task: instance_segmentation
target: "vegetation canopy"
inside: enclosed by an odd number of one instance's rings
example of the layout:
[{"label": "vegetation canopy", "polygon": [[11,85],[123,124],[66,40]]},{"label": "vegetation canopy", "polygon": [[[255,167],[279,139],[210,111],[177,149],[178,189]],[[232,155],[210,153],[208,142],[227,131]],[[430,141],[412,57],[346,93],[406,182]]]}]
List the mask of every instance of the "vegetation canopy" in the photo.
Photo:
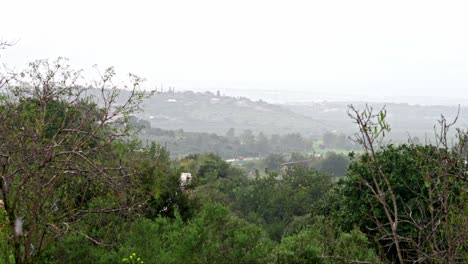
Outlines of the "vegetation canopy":
[{"label": "vegetation canopy", "polygon": [[[37,61],[30,64],[28,69],[18,74],[8,76],[2,87],[0,101],[0,187],[9,233],[7,251],[11,248],[14,253],[15,263],[29,263],[55,238],[71,231],[82,232],[74,229],[75,224],[92,214],[108,212],[117,210],[127,213],[135,206],[130,196],[123,197],[121,193],[128,189],[130,177],[111,150],[115,142],[128,136],[128,130],[124,124],[128,115],[140,108],[140,101],[146,94],[138,90],[142,79],[130,74],[131,86],[121,88],[131,90],[129,97],[122,103],[116,104],[120,89],[111,82],[115,73],[112,68],[107,69],[95,85],[99,85],[99,95],[88,95],[89,90],[79,85],[80,71],[74,71],[67,64],[67,60],[61,58],[53,62],[45,61]],[[100,196],[113,197],[104,205],[95,198]]]},{"label": "vegetation canopy", "polygon": [[[59,58],[55,61],[35,61],[22,73],[4,73],[0,77],[0,238],[1,263],[313,263],[460,263],[468,261],[467,132],[459,130],[455,144],[449,144],[449,130],[454,125],[442,117],[436,129],[435,145],[422,145],[410,140],[408,144],[392,144],[386,139],[390,129],[385,108],[376,112],[369,105],[360,110],[350,105],[348,115],[359,129],[350,144],[343,133],[326,132],[320,142],[297,133],[268,135],[248,129],[236,136],[234,127],[224,135],[164,130],[136,117],[134,113],[142,108],[142,100],[150,94],[141,91],[142,78],[130,74],[130,86],[113,84],[114,70],[109,68],[88,88],[80,84],[81,72],[69,68],[67,60]],[[357,150],[359,145],[362,151],[346,155],[331,152],[330,148]],[[223,98],[218,94],[215,101],[210,94],[207,106],[230,98]],[[177,155],[169,152],[167,146],[180,151]],[[158,143],[149,141],[155,138],[161,139]],[[175,101],[167,101],[168,108]],[[242,152],[247,157],[236,157]]]}]

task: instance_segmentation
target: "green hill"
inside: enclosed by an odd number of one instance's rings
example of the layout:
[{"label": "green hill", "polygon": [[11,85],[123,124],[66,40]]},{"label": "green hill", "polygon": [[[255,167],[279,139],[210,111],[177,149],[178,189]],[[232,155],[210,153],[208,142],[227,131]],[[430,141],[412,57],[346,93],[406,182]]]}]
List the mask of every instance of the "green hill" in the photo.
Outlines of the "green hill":
[{"label": "green hill", "polygon": [[268,134],[275,134],[300,133],[306,136],[318,137],[325,131],[331,129],[331,126],[323,120],[319,120],[296,113],[282,106],[270,104],[263,101],[253,101],[247,98],[241,97],[237,98],[225,96],[221,96],[208,92],[204,93],[186,92],[160,93],[145,101],[144,106],[144,112],[138,117],[149,121],[153,127],[175,130],[180,129],[193,132],[204,132],[221,134],[225,134],[231,127],[238,131],[249,129],[255,133],[262,132]]}]

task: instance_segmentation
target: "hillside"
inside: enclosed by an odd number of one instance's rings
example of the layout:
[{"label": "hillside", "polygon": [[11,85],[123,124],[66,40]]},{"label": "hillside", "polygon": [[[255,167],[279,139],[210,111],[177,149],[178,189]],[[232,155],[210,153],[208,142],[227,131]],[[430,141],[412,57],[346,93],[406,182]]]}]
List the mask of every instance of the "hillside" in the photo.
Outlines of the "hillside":
[{"label": "hillside", "polygon": [[[434,135],[434,125],[436,125],[442,114],[451,121],[457,116],[458,106],[426,106],[405,104],[387,103],[368,103],[377,111],[385,105],[387,112],[387,120],[390,124],[392,129],[389,135],[395,140],[406,141],[409,135],[412,137],[417,137],[423,142],[427,137],[430,141]],[[298,114],[311,117],[322,120],[326,120],[335,130],[349,135],[356,132],[356,124],[353,124],[347,114],[348,104],[354,104],[358,109],[362,109],[366,106],[364,102],[312,102],[308,103],[289,103],[282,106]],[[461,106],[459,116],[455,127],[465,129],[468,127],[468,108]]]},{"label": "hillside", "polygon": [[299,114],[287,109],[282,106],[270,104],[263,101],[253,101],[244,97],[237,98],[225,96],[221,96],[208,92],[203,93],[187,92],[170,92],[166,93],[159,93],[144,102],[144,112],[138,117],[149,121],[153,127],[175,130],[180,129],[192,132],[204,132],[220,134],[224,135],[231,127],[240,132],[247,129],[251,129],[254,133],[263,132],[267,134],[277,134],[300,133],[306,136],[319,137],[323,132],[332,128],[328,122]]},{"label": "hillside", "polygon": [[[150,122],[152,127],[173,130],[182,129],[189,132],[215,133],[224,136],[231,127],[239,133],[250,128],[255,134],[262,132],[268,135],[279,134],[300,133],[306,137],[320,139],[323,133],[327,131],[334,131],[350,135],[356,132],[356,125],[352,123],[347,114],[347,105],[352,104],[361,109],[365,106],[365,102],[321,102],[277,104],[272,104],[261,100],[254,101],[245,97],[233,97],[217,95],[210,92],[197,92],[187,91],[183,92],[171,92],[159,93],[144,101],[143,111],[138,117]],[[418,137],[421,142],[432,139],[434,134],[434,126],[443,113],[450,121],[456,116],[458,108],[454,106],[427,106],[378,102],[369,104],[377,110],[385,105],[388,112],[388,121],[391,125],[392,129],[390,136],[393,140],[406,141],[408,136]],[[468,127],[468,108],[462,105],[456,127],[464,128]]]}]

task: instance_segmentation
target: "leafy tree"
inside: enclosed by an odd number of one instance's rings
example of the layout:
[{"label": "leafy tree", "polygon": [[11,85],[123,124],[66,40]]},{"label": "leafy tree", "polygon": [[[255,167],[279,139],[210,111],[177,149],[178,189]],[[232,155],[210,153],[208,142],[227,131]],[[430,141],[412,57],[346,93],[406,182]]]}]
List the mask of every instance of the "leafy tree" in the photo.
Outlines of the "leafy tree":
[{"label": "leafy tree", "polygon": [[170,217],[174,216],[175,211],[179,212],[183,219],[188,219],[191,215],[192,202],[189,198],[187,193],[181,187],[180,175],[182,171],[172,166],[169,153],[165,148],[158,144],[152,142],[150,146],[138,155],[129,153],[128,156],[135,155],[131,159],[137,178],[139,187],[143,192],[142,199],[149,199],[144,209],[146,217],[153,218],[160,216]]},{"label": "leafy tree", "polygon": [[217,155],[210,153],[211,154],[204,155],[201,161],[201,163],[196,174],[200,179],[204,179],[206,180],[222,178],[226,177],[228,171],[229,165]]},{"label": "leafy tree", "polygon": [[252,131],[253,130],[248,129],[246,131],[245,129],[241,135],[240,134],[241,143],[248,146],[253,146],[255,143],[255,137]]},{"label": "leafy tree", "polygon": [[290,158],[289,157],[289,162],[295,162],[307,160],[311,159],[311,156],[298,152],[292,152]]},{"label": "leafy tree", "polygon": [[281,242],[275,249],[272,254],[275,263],[370,263],[380,263],[378,256],[365,235],[355,228],[349,233],[340,232],[327,220],[320,216],[313,218],[311,224],[301,229],[296,233],[290,235],[283,238]]},{"label": "leafy tree", "polygon": [[227,130],[226,137],[227,137],[231,139],[235,137],[235,129],[231,127],[228,131]]},{"label": "leafy tree", "polygon": [[[125,122],[130,114],[139,109],[144,93],[138,91],[142,79],[131,74],[130,96],[123,101],[119,96],[120,90],[111,81],[115,71],[111,68],[105,71],[100,82],[96,83],[101,90],[94,90],[99,97],[85,96],[87,91],[92,92],[77,85],[81,72],[71,70],[64,59],[60,59],[52,63],[45,61],[38,61],[31,63],[29,69],[12,77],[4,89],[0,99],[0,136],[2,140],[0,147],[0,197],[3,201],[10,234],[7,245],[13,252],[16,263],[31,263],[52,240],[66,232],[74,229],[75,224],[92,214],[108,212],[115,210],[127,211],[131,200],[122,199],[119,193],[127,191],[128,178],[112,151],[113,143],[129,134]],[[100,196],[108,198],[114,202],[99,203],[95,198]],[[116,105],[117,99],[122,104]]]},{"label": "leafy tree", "polygon": [[443,117],[440,123],[442,132],[437,137],[437,146],[402,145],[396,146],[390,145],[383,147],[381,137],[390,129],[385,122],[385,111],[372,114],[372,109],[368,107],[362,113],[351,107],[351,115],[360,127],[356,140],[363,145],[366,152],[350,165],[348,175],[339,185],[338,194],[339,206],[335,210],[335,218],[343,220],[342,227],[349,230],[352,226],[357,225],[378,241],[387,254],[389,260],[402,262],[419,262],[454,263],[462,260],[468,234],[467,221],[467,198],[465,194],[467,187],[466,168],[460,155],[461,143],[458,151],[447,146],[447,133],[450,126]]},{"label": "leafy tree", "polygon": [[287,170],[284,175],[279,176],[275,173],[271,173],[266,177],[258,177],[246,183],[245,187],[237,189],[237,203],[234,208],[246,219],[255,223],[263,224],[266,230],[274,240],[279,241],[285,232],[286,228],[293,220],[295,216],[303,216],[315,212],[320,200],[330,188],[332,184],[332,177],[304,167],[294,167]]},{"label": "leafy tree", "polygon": [[115,259],[127,256],[132,252],[136,252],[148,263],[265,263],[272,248],[272,243],[262,229],[235,216],[225,207],[219,204],[206,204],[200,212],[189,222],[185,224],[178,215],[173,222],[165,218],[158,218],[153,221],[145,219],[141,219],[134,223],[131,230],[120,249]]},{"label": "leafy tree", "polygon": [[192,174],[193,180],[191,187],[191,198],[197,203],[217,202],[221,202],[227,205],[235,200],[234,191],[242,185],[247,179],[244,172],[238,168],[231,166],[217,155],[213,154],[197,154],[195,155],[191,155],[179,161],[181,167],[180,171],[189,172]]},{"label": "leafy tree", "polygon": [[298,133],[291,133],[293,134],[288,134],[284,135],[281,139],[281,143],[286,150],[286,151],[303,150],[305,149],[306,143],[305,139]]},{"label": "leafy tree", "polygon": [[260,132],[257,137],[256,139],[255,146],[256,152],[260,154],[265,154],[270,152],[270,147],[268,138],[261,132]]},{"label": "leafy tree", "polygon": [[345,149],[350,150],[355,149],[359,146],[354,145],[352,141],[348,139],[346,135],[341,133],[327,132],[323,134],[322,138],[324,146],[328,148],[332,148]]},{"label": "leafy tree", "polygon": [[272,171],[277,171],[280,169],[281,165],[282,164],[286,162],[286,157],[285,159],[284,155],[277,153],[271,153],[273,154],[269,154],[264,160],[264,163],[267,168]]},{"label": "leafy tree", "polygon": [[[441,167],[440,161],[445,159],[450,164],[455,165],[453,158],[444,151],[431,146],[402,145],[397,147],[390,145],[384,151],[376,153],[375,157],[382,172],[388,175],[388,182],[394,193],[399,219],[397,234],[402,240],[400,244],[403,259],[416,260],[420,258],[436,260],[440,258],[448,257],[432,251],[446,249],[451,243],[455,248],[453,254],[458,255],[468,231],[462,222],[466,220],[466,198],[462,192],[466,185],[453,178],[446,181],[440,178],[442,175],[451,176],[444,173],[445,168]],[[380,239],[384,248],[386,248],[387,233],[391,232],[386,225],[388,221],[380,201],[376,198],[374,193],[366,187],[366,182],[373,182],[371,173],[377,173],[374,168],[368,168],[369,156],[364,155],[350,165],[348,177],[340,183],[341,204],[337,212],[344,225],[348,229],[357,224],[362,230],[376,230],[368,233]],[[396,249],[389,246],[390,254],[389,258],[392,259]],[[448,186],[446,190],[441,188],[441,183]],[[391,204],[387,197],[383,202]],[[448,170],[458,170],[455,166]],[[386,185],[381,180],[378,185]],[[447,210],[448,215],[442,213]],[[444,196],[448,194],[450,198]]]},{"label": "leafy tree", "polygon": [[340,177],[345,175],[347,171],[347,167],[350,161],[349,158],[343,155],[337,154],[333,152],[328,152],[325,157],[319,164],[317,169],[322,172],[336,176],[340,176]]}]

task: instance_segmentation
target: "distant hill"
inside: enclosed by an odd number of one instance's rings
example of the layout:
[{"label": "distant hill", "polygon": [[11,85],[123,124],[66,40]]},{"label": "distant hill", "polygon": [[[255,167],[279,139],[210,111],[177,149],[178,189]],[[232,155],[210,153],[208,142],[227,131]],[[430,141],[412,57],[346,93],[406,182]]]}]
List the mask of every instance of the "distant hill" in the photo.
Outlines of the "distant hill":
[{"label": "distant hill", "polygon": [[150,121],[152,127],[156,127],[174,130],[181,129],[192,132],[202,132],[215,133],[224,135],[231,127],[240,132],[247,129],[251,129],[254,133],[263,132],[267,134],[277,134],[300,133],[305,136],[317,138],[326,131],[332,129],[332,126],[325,121],[293,112],[285,107],[278,105],[270,104],[263,101],[253,101],[244,97],[237,98],[217,95],[209,92],[201,93],[187,91],[185,92],[167,92],[157,94],[151,98],[144,101],[144,112],[137,117]]},{"label": "distant hill", "polygon": [[[392,138],[400,141],[406,141],[409,136],[414,137],[418,137],[423,144],[426,139],[433,140],[434,136],[434,125],[436,125],[442,114],[451,122],[457,114],[458,106],[428,106],[388,103],[368,103],[377,111],[385,105],[387,110],[387,119],[392,129],[390,135]],[[347,113],[348,105],[353,103],[358,109],[362,109],[366,106],[364,102],[311,102],[309,103],[293,103],[282,105],[286,108],[296,113],[318,119],[327,121],[335,130],[349,135],[356,132],[356,124],[353,124]],[[452,132],[455,132],[455,128],[468,129],[468,107],[461,107],[458,120]]]},{"label": "distant hill", "polygon": [[[216,133],[223,136],[232,127],[238,133],[250,128],[255,134],[262,132],[268,135],[280,134],[300,133],[304,136],[319,140],[326,131],[334,131],[348,135],[355,133],[357,128],[347,114],[348,105],[353,103],[359,110],[364,108],[366,102],[305,102],[282,104],[273,104],[260,100],[254,101],[245,97],[237,97],[223,96],[208,92],[198,92],[187,91],[183,92],[166,92],[157,94],[144,101],[144,112],[139,114],[139,118],[149,121],[152,127],[173,130],[183,129],[188,132]],[[390,123],[392,130],[388,137],[398,142],[407,141],[408,137],[418,137],[420,144],[434,139],[434,127],[442,114],[450,121],[457,115],[458,106],[426,106],[405,104],[372,102],[368,104],[377,111],[385,104],[388,114],[387,121]],[[468,107],[462,106],[460,110],[459,118],[454,128],[468,129]]]}]

